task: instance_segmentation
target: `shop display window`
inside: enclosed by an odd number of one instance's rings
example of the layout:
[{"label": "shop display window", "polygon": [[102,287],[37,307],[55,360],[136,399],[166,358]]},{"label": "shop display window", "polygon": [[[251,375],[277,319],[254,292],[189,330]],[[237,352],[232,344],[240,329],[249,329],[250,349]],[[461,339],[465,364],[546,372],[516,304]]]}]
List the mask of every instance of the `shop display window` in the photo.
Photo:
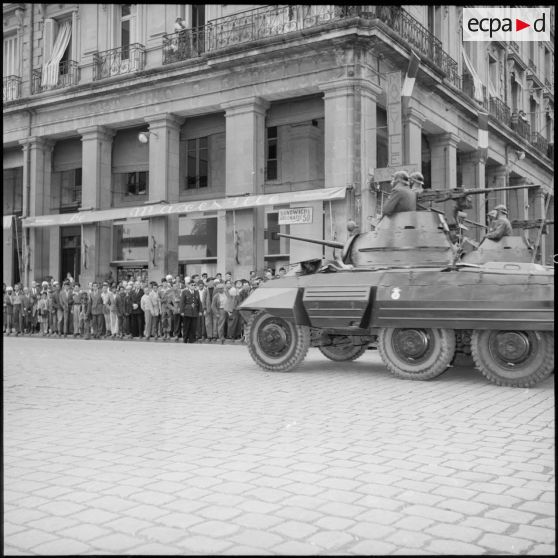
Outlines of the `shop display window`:
[{"label": "shop display window", "polygon": [[127,261],[148,260],[148,221],[144,222],[134,222],[113,225],[113,247],[114,245],[113,258],[116,261]]}]

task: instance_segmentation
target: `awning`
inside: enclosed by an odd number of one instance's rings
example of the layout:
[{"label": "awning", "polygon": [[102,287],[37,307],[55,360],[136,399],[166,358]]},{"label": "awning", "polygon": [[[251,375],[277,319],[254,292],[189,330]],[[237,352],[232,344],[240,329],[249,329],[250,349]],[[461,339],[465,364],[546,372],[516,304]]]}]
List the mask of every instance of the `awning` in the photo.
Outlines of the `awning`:
[{"label": "awning", "polygon": [[12,225],[13,215],[9,215],[7,216],[3,216],[3,229],[11,229]]},{"label": "awning", "polygon": [[346,187],[319,189],[280,193],[274,194],[251,195],[170,204],[160,203],[149,205],[101,210],[90,210],[73,213],[37,216],[23,219],[22,223],[23,227],[34,227],[57,226],[76,224],[87,224],[104,221],[134,218],[145,218],[163,216],[173,214],[184,214],[202,211],[245,209],[261,206],[304,202],[313,201],[341,199],[345,197]]}]

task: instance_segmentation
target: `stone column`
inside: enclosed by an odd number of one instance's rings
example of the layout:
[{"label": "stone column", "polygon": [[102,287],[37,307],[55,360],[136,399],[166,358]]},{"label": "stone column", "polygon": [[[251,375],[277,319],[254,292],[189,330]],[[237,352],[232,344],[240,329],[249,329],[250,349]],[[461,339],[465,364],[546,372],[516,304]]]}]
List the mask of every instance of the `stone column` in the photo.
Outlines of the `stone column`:
[{"label": "stone column", "polygon": [[[463,186],[469,189],[480,189],[485,188],[485,160],[475,151],[461,156],[462,168]],[[480,194],[471,196],[473,207],[468,213],[468,218],[483,225],[486,225],[485,194]],[[476,227],[473,225],[467,225],[469,229],[469,237],[479,241],[486,230],[480,227]]]},{"label": "stone column", "polygon": [[458,136],[451,132],[429,137],[431,147],[432,189],[438,189],[442,190],[455,188],[457,185],[457,163],[456,150],[459,139]]},{"label": "stone column", "polygon": [[[270,103],[258,97],[254,97],[222,104],[226,119],[226,196],[235,196],[247,194],[252,195],[263,192],[265,160],[265,116]],[[238,263],[235,259],[234,237],[228,238],[223,242],[223,233],[218,229],[218,270],[224,273],[228,270],[232,272],[234,277],[247,276],[250,269],[264,269],[264,207],[258,207],[251,210],[238,210],[235,214],[236,230],[238,234]],[[218,218],[218,227],[226,226],[227,219]],[[221,251],[224,243],[225,250]]]},{"label": "stone column", "polygon": [[420,111],[410,106],[403,116],[403,153],[405,165],[415,165],[419,172],[422,168],[422,128],[425,121],[425,117]]},{"label": "stone column", "polygon": [[369,190],[368,181],[376,166],[376,97],[381,92],[377,86],[362,80],[348,78],[320,86],[324,93],[325,135],[324,140],[324,170],[325,188],[346,186],[350,188],[346,200],[346,218],[344,222],[336,223],[336,233],[338,238],[346,239],[346,221],[353,218],[362,230],[369,230],[369,220],[374,214],[374,201]]},{"label": "stone column", "polygon": [[[109,209],[111,205],[112,173],[112,139],[115,133],[112,129],[101,126],[93,126],[77,130],[82,137],[82,209]],[[111,244],[112,236],[112,221],[107,221],[82,225],[82,256],[80,282],[84,284],[99,279],[109,271],[113,248]]]},{"label": "stone column", "polygon": [[[545,193],[542,188],[538,188],[534,194],[534,218],[537,220],[546,218],[545,211],[546,207],[545,200]],[[546,252],[546,235],[540,235],[539,245],[535,262],[544,265],[546,264],[546,260],[545,256]],[[539,229],[533,229],[532,241],[536,242],[539,237]]]},{"label": "stone column", "polygon": [[[487,188],[504,188],[507,184],[507,171],[506,166],[502,165],[492,168],[488,171],[486,185]],[[507,197],[505,191],[500,191],[496,192],[492,192],[488,195],[490,200],[489,209],[493,209],[497,205],[502,204],[507,206]]]},{"label": "stone column", "polygon": [[[19,142],[24,148],[24,174],[23,178],[24,190],[24,209],[28,198],[29,216],[47,215],[51,213],[52,156],[54,145],[53,141],[45,138],[37,137],[31,137]],[[29,237],[28,278],[40,280],[51,273],[58,280],[59,250],[59,242],[55,253],[51,253],[51,236],[59,239],[59,229],[52,227],[35,227],[30,229]],[[26,165],[26,157],[30,162]],[[28,183],[30,188],[26,193]]]},{"label": "stone column", "polygon": [[[144,119],[149,125],[149,202],[155,202],[163,200],[169,203],[176,203],[179,199],[179,141],[180,127],[184,119],[170,114],[162,114]],[[148,248],[148,279],[158,281],[168,273],[178,274],[178,214],[149,218]]]}]

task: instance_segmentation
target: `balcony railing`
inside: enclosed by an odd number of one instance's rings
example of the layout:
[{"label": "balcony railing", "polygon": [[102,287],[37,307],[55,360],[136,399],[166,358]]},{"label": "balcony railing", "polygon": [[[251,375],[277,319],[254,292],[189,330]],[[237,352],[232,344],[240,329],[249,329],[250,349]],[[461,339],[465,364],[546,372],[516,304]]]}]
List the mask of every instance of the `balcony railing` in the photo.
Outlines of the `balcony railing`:
[{"label": "balcony railing", "polygon": [[206,52],[214,51],[234,45],[320,26],[326,23],[357,17],[368,20],[380,20],[394,31],[414,49],[433,63],[454,85],[459,86],[460,82],[457,63],[443,50],[441,41],[404,10],[397,6],[362,6],[304,5],[289,5],[285,6],[268,6],[242,12],[214,20],[202,27],[185,30],[163,36],[163,64],[195,58]]},{"label": "balcony railing", "polygon": [[3,77],[3,102],[7,102],[16,100],[20,98],[21,94],[21,78],[17,76],[11,75],[12,76]]},{"label": "balcony railing", "polygon": [[549,144],[548,140],[538,132],[533,132],[530,139],[531,143],[537,150],[546,155],[548,154],[548,150]]},{"label": "balcony railing", "polygon": [[510,127],[511,117],[511,111],[510,107],[505,104],[501,99],[490,96],[489,101],[489,113],[493,116],[500,122]]},{"label": "balcony railing", "polygon": [[142,70],[145,64],[145,49],[143,45],[135,43],[127,46],[113,49],[101,52],[95,53],[93,59],[94,64],[93,69],[93,79],[98,80],[117,75],[131,73]]},{"label": "balcony railing", "polygon": [[78,75],[79,70],[77,62],[69,60],[71,61],[64,61],[59,64],[59,71],[57,83],[51,87],[42,87],[42,75],[43,69],[41,68],[33,70],[32,89],[32,94],[40,93],[52,89],[58,89],[68,87],[77,84],[79,80]]}]

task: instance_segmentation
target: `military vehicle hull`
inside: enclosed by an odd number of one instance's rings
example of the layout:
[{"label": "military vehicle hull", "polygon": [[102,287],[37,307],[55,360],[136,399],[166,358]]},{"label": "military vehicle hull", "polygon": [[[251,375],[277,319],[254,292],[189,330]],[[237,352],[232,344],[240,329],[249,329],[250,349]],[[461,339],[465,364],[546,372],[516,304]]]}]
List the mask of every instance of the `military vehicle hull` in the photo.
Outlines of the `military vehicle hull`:
[{"label": "military vehicle hull", "polygon": [[455,355],[456,341],[464,332],[471,336],[471,350],[476,367],[490,380],[500,385],[526,387],[534,385],[550,375],[554,369],[554,276],[552,270],[536,264],[522,263],[491,262],[478,266],[447,266],[377,269],[354,269],[285,277],[264,283],[241,305],[240,310],[248,325],[248,347],[253,360],[266,370],[289,371],[302,362],[310,346],[318,346],[326,357],[337,361],[352,360],[363,354],[370,343],[376,343],[382,359],[391,372],[401,378],[423,380],[435,378],[449,367]]}]

